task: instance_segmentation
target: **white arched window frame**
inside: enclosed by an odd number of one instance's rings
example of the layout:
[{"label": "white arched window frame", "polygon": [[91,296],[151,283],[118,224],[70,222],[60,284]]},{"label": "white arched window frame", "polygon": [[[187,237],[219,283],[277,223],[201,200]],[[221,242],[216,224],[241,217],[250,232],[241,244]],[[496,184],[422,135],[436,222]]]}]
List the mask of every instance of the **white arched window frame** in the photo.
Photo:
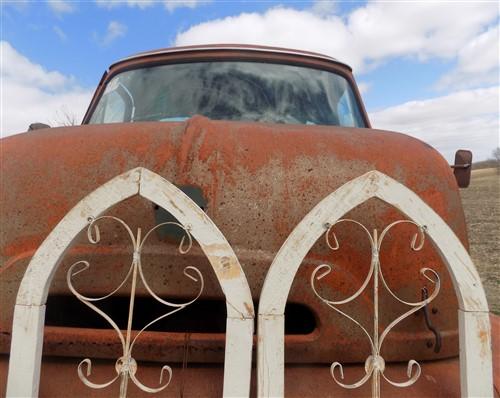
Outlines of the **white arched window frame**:
[{"label": "white arched window frame", "polygon": [[172,214],[181,224],[190,226],[190,233],[198,243],[211,264],[225,296],[227,313],[223,396],[228,397],[249,396],[254,322],[254,309],[248,282],[233,250],[223,235],[207,215],[187,196],[172,184],[160,176],[144,168],[136,168],[116,177],[98,188],[78,203],[57,225],[38,249],[29,264],[19,288],[15,306],[7,387],[7,397],[38,397],[46,301],[52,279],[64,254],[80,231],[87,227],[89,218],[96,218],[114,205],[136,195],[144,197]]},{"label": "white arched window frame", "polygon": [[371,171],[345,184],[324,199],[308,213],[292,232],[279,251],[272,264],[266,277],[261,294],[258,312],[258,357],[257,372],[259,397],[284,397],[284,310],[291,286],[297,272],[305,257],[314,244],[325,232],[325,225],[332,225],[344,215],[357,206],[372,198],[377,198],[393,206],[417,224],[426,226],[426,231],[446,266],[451,277],[458,301],[461,391],[462,397],[493,397],[491,339],[490,324],[486,297],[479,276],[466,250],[450,228],[437,214],[412,191],[400,183],[378,171]]}]

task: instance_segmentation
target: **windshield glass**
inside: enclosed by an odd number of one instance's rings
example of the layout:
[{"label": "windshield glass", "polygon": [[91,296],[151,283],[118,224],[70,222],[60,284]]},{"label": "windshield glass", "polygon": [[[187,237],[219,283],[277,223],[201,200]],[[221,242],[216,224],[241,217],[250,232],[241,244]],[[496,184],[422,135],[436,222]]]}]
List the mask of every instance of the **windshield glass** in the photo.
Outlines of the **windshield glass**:
[{"label": "windshield glass", "polygon": [[203,62],[156,66],[123,72],[116,76],[109,82],[90,119],[91,124],[104,123],[147,121],[183,121],[196,114],[202,115],[215,120],[230,120],[315,125],[335,125],[361,127],[365,126],[361,114],[347,79],[331,72],[304,67],[282,64],[227,61],[229,62]]}]

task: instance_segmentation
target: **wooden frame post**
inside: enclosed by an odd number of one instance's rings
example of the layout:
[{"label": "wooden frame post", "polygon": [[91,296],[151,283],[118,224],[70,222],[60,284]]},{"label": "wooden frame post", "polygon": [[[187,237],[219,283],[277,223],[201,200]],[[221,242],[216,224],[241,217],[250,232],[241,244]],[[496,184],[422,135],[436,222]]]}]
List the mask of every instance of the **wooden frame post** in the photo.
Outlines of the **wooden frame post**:
[{"label": "wooden frame post", "polygon": [[172,184],[160,176],[144,168],[136,168],[116,177],[95,190],[77,204],[58,224],[38,249],[29,264],[19,288],[15,307],[7,388],[7,397],[38,397],[44,323],[45,305],[52,279],[64,254],[80,231],[86,227],[90,218],[96,218],[112,206],[134,195],[139,195],[153,202],[171,213],[181,224],[190,226],[190,233],[196,240],[207,257],[216,275],[226,299],[227,319],[223,396],[228,397],[239,396],[244,397],[249,395],[250,386],[254,312],[250,289],[244,273],[234,252],[223,235],[207,215],[187,196]]},{"label": "wooden frame post", "polygon": [[312,246],[325,231],[325,225],[332,225],[353,208],[372,198],[377,198],[393,206],[417,224],[426,226],[426,232],[433,242],[447,268],[453,283],[459,306],[460,363],[461,375],[461,397],[493,397],[491,335],[487,302],[480,278],[467,251],[446,223],[424,202],[413,191],[386,175],[377,171],[371,171],[343,185],[315,206],[294,229],[278,252],[268,272],[262,290],[258,312],[258,353],[257,357],[258,397],[284,397],[284,309],[291,286],[298,269]]}]

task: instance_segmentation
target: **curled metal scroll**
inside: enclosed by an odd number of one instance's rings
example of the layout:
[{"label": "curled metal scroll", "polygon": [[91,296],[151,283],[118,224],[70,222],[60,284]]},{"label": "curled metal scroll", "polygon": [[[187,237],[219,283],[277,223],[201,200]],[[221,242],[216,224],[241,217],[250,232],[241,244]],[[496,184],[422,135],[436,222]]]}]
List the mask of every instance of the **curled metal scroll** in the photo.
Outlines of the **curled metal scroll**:
[{"label": "curled metal scroll", "polygon": [[[311,275],[310,281],[313,292],[324,303],[356,324],[364,333],[368,339],[371,349],[371,354],[365,361],[365,375],[359,380],[350,384],[343,383],[344,375],[342,364],[338,362],[331,363],[330,374],[337,384],[347,389],[353,389],[361,386],[372,378],[372,397],[380,397],[380,375],[389,383],[396,387],[409,387],[417,381],[421,373],[421,368],[418,362],[412,359],[408,362],[407,371],[407,380],[400,382],[392,380],[384,374],[385,366],[385,360],[380,354],[382,345],[387,335],[396,325],[434,300],[440,290],[440,279],[438,274],[430,268],[421,268],[419,273],[433,285],[434,289],[428,297],[420,301],[412,302],[401,299],[391,289],[385,279],[380,262],[379,255],[383,241],[389,231],[398,224],[411,224],[418,228],[410,243],[410,248],[416,252],[424,248],[426,228],[408,220],[399,220],[388,225],[379,235],[377,229],[371,234],[365,226],[355,220],[347,219],[342,219],[331,225],[326,225],[326,242],[329,248],[334,251],[338,250],[340,246],[337,237],[332,228],[341,223],[351,223],[361,228],[366,234],[369,240],[372,252],[370,269],[360,288],[355,293],[348,297],[340,300],[328,300],[319,293],[316,286],[316,282],[332,272],[332,265],[322,264],[315,268]],[[337,306],[353,301],[364,292],[373,277],[374,321],[372,335],[355,319],[341,310]],[[379,280],[389,294],[399,302],[412,308],[392,321],[379,336],[378,300]],[[340,377],[336,376],[336,368]]]},{"label": "curled metal scroll", "polygon": [[[116,376],[107,382],[98,384],[93,382],[89,379],[92,369],[91,359],[87,358],[80,362],[77,370],[79,378],[87,386],[94,389],[102,389],[108,387],[120,378],[120,398],[125,398],[129,379],[141,390],[150,393],[157,393],[165,389],[170,383],[172,376],[172,369],[167,365],[163,366],[160,371],[159,383],[157,387],[150,387],[145,385],[136,377],[137,363],[132,354],[133,347],[140,335],[149,327],[159,321],[179,311],[193,303],[199,298],[204,288],[204,280],[202,275],[196,267],[188,266],[184,269],[184,275],[191,280],[200,285],[197,293],[193,299],[184,303],[173,303],[161,298],[152,290],[145,277],[142,266],[141,255],[145,243],[152,232],[165,225],[173,225],[181,229],[184,233],[178,248],[181,254],[187,254],[192,247],[193,241],[190,231],[190,226],[184,226],[175,222],[167,222],[159,224],[149,230],[142,238],[140,227],[135,235],[127,224],[119,218],[111,216],[104,216],[94,219],[90,217],[87,232],[88,240],[94,244],[99,244],[101,235],[98,224],[100,220],[106,219],[116,222],[123,227],[132,241],[133,251],[131,264],[125,277],[112,292],[100,297],[92,297],[86,296],[77,291],[73,284],[74,277],[90,268],[90,263],[86,261],[79,261],[73,264],[69,269],[66,276],[68,286],[72,293],[84,304],[96,312],[110,324],[117,334],[122,346],[123,354],[115,363]],[[132,323],[138,277],[150,295],[157,301],[169,308],[169,310],[146,325],[132,338]],[[103,300],[113,295],[124,286],[124,285],[132,277],[127,327],[125,335],[120,329],[113,319],[93,303]]]}]

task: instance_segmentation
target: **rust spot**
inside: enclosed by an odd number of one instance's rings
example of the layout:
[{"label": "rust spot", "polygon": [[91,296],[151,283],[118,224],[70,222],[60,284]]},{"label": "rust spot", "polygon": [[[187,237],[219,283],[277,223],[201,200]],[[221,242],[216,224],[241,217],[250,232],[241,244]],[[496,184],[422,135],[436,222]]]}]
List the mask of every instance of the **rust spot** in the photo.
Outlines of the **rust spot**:
[{"label": "rust spot", "polygon": [[481,329],[479,332],[479,336],[481,343],[482,344],[486,344],[488,341],[488,335],[487,331]]},{"label": "rust spot", "polygon": [[169,199],[169,203],[173,206],[172,207],[176,209],[179,213],[184,214],[184,211],[180,208],[178,207],[174,201],[170,199],[168,193],[164,193],[167,198],[169,198]]},{"label": "rust spot", "polygon": [[231,266],[231,262],[229,257],[222,257],[220,261],[221,261],[222,267],[226,270]]},{"label": "rust spot", "polygon": [[250,303],[244,302],[244,306],[247,311],[248,314],[253,314],[253,305],[248,304]]},{"label": "rust spot", "polygon": [[228,262],[221,264],[223,265],[222,276],[223,279],[237,279],[242,277],[242,273],[240,267],[234,259],[229,259],[229,261]]},{"label": "rust spot", "polygon": [[479,327],[478,335],[480,342],[481,347],[480,348],[480,354],[481,358],[489,358],[491,353],[490,350],[490,331],[489,333],[490,328],[487,320],[480,319],[476,322],[478,322],[478,329]]}]

